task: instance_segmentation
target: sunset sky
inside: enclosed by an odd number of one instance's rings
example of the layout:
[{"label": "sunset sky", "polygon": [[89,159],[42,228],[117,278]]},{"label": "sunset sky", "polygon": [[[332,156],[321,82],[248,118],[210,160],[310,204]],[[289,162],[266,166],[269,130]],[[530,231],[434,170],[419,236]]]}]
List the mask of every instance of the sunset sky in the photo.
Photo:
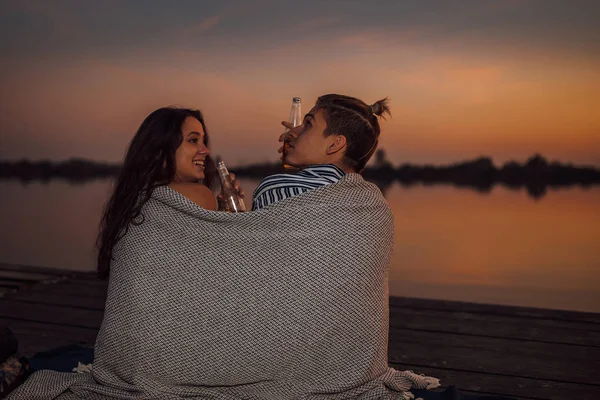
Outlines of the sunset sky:
[{"label": "sunset sky", "polygon": [[219,154],[231,165],[276,160],[281,120],[287,118],[292,96],[301,96],[306,113],[319,95],[334,92],[356,96],[370,103],[386,96],[390,98],[393,118],[384,123],[381,144],[395,166],[405,162],[442,164],[488,155],[499,165],[512,158],[522,162],[536,151],[553,160],[600,166],[600,0],[493,0],[287,1],[182,1],[0,0],[0,159],[60,160],[75,157],[114,162],[121,160],[128,143],[143,119],[156,108],[172,104],[201,109],[205,115],[214,154]]}]

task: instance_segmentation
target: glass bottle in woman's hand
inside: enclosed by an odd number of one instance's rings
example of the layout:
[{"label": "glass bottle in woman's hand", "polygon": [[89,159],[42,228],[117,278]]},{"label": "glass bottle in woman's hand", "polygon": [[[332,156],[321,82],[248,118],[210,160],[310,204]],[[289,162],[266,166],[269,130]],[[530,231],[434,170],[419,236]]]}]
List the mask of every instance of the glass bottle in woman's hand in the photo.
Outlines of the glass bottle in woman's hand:
[{"label": "glass bottle in woman's hand", "polygon": [[221,192],[217,197],[220,210],[224,211],[237,213],[247,211],[243,200],[244,194],[239,183],[235,180],[235,176],[233,173],[229,173],[223,161],[219,161],[217,165],[217,169],[221,184]]}]

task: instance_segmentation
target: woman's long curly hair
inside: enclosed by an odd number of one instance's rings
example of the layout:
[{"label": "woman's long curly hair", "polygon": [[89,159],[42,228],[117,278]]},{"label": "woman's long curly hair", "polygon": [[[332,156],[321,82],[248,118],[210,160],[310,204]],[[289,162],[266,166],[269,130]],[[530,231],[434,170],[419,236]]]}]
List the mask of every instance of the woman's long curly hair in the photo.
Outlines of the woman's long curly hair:
[{"label": "woman's long curly hair", "polygon": [[[156,187],[170,183],[174,178],[176,170],[175,161],[175,152],[182,142],[182,125],[187,117],[193,117],[201,123],[205,132],[204,143],[208,148],[209,141],[203,116],[201,111],[181,108],[167,107],[152,112],[142,123],[129,146],[113,192],[104,210],[100,225],[100,231],[97,239],[98,255],[98,276],[102,279],[108,278],[114,247],[128,231],[130,224],[138,225],[143,222],[145,216],[140,212]],[[205,178],[202,183],[211,189],[216,176],[216,165],[208,156],[205,161]]]}]

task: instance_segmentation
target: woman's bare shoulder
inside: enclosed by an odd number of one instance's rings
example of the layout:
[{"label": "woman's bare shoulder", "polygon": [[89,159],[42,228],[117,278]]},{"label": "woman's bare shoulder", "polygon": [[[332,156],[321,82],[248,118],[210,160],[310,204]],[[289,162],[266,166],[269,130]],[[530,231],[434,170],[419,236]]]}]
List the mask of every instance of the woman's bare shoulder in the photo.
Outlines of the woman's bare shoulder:
[{"label": "woman's bare shoulder", "polygon": [[201,207],[208,210],[215,211],[217,210],[217,202],[211,190],[207,186],[196,183],[178,182],[174,182],[167,185],[172,189],[178,192],[192,201]]}]

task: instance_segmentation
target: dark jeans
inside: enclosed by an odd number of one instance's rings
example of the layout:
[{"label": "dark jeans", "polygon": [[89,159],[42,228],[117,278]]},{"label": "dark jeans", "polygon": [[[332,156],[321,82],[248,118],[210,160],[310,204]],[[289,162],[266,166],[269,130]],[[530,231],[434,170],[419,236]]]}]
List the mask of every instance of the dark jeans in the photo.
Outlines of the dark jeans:
[{"label": "dark jeans", "polygon": [[94,351],[93,347],[84,347],[77,345],[70,345],[48,351],[37,353],[32,357],[29,360],[32,372],[39,370],[46,369],[62,372],[72,372],[73,368],[77,367],[79,362],[83,364],[88,364],[93,363]]}]

